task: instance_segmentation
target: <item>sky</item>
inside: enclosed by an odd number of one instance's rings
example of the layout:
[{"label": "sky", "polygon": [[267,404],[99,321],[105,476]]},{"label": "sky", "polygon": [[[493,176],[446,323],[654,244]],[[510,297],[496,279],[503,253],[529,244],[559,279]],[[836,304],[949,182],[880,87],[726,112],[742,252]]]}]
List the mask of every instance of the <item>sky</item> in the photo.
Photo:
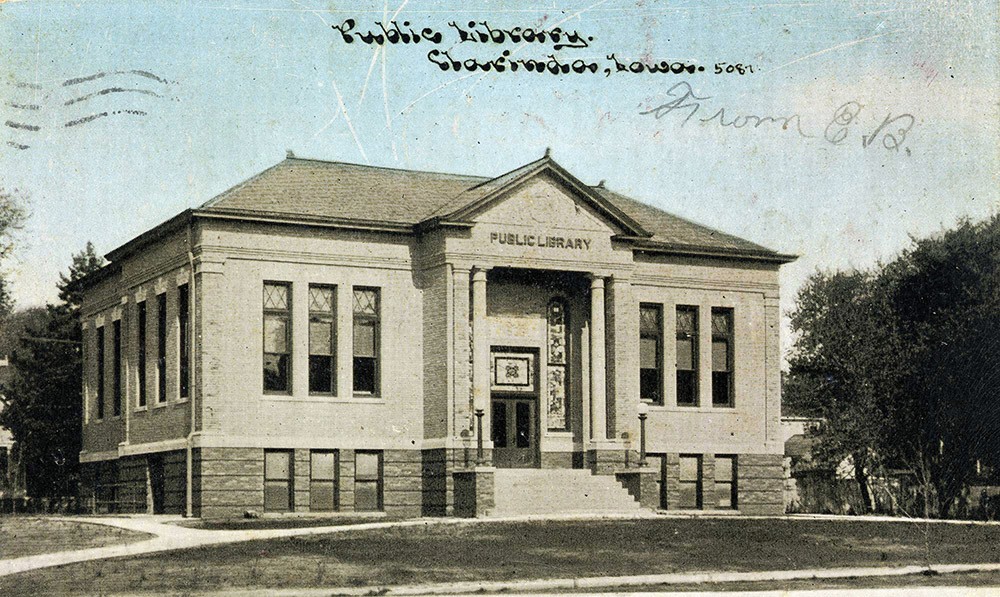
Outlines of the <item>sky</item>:
[{"label": "sky", "polygon": [[[939,232],[964,218],[979,220],[997,213],[1000,202],[1000,62],[996,0],[766,2],[611,0],[468,2],[401,0],[386,2],[255,1],[147,2],[0,1],[0,186],[28,198],[31,215],[12,259],[0,264],[20,308],[55,301],[58,276],[88,240],[103,254],[189,207],[193,207],[283,159],[289,149],[298,156],[403,168],[496,176],[540,157],[550,147],[553,158],[589,185],[605,179],[607,187],[668,211],[800,258],[781,270],[783,311],[792,309],[797,288],[817,269],[863,268],[890,259],[916,238]],[[508,59],[595,63],[595,74],[441,70],[431,50],[486,63],[509,50]],[[507,30],[515,28],[580,33],[587,47],[554,48],[552,41],[460,42],[469,21]],[[367,44],[355,36],[349,45],[338,30],[350,18],[359,34],[391,21],[441,33],[441,43]],[[695,72],[653,73],[643,67],[663,62],[689,64]],[[619,72],[611,54],[627,68],[635,61],[644,72]]]}]

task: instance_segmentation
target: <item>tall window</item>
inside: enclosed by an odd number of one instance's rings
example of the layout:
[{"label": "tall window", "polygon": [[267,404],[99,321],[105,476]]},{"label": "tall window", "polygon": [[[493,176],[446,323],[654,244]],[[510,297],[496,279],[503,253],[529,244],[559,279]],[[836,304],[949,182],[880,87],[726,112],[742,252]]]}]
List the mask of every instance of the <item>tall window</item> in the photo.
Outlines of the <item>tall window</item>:
[{"label": "tall window", "polygon": [[712,308],[712,398],[713,406],[733,406],[733,310],[728,308]]},{"label": "tall window", "polygon": [[678,506],[682,509],[700,509],[702,505],[702,457],[698,455],[680,455],[680,475],[679,479],[680,493]]},{"label": "tall window", "polygon": [[380,319],[379,290],[372,288],[355,288],[353,294],[353,389],[354,393],[376,395],[379,391],[379,365]]},{"label": "tall window", "polygon": [[179,392],[180,398],[187,398],[190,394],[190,319],[189,309],[190,305],[190,296],[188,283],[178,287],[178,318],[179,340]]},{"label": "tall window", "polygon": [[264,450],[264,474],[265,478],[264,489],[264,511],[269,512],[291,512],[292,495],[291,488],[292,470],[292,450]]},{"label": "tall window", "polygon": [[166,293],[157,296],[157,403],[166,403],[166,359],[167,337],[167,308]]},{"label": "tall window", "polygon": [[733,455],[715,455],[715,484],[716,504],[718,508],[725,509],[737,509],[737,457]]},{"label": "tall window", "polygon": [[356,451],[355,456],[355,511],[377,511],[382,509],[382,452],[368,451]]},{"label": "tall window", "polygon": [[645,401],[662,405],[662,309],[660,305],[648,304],[640,304],[640,341],[639,345],[640,387],[640,398]]},{"label": "tall window", "polygon": [[310,511],[330,511],[337,510],[339,505],[338,498],[338,451],[322,451],[315,450],[310,453]]},{"label": "tall window", "polygon": [[102,326],[97,328],[97,393],[96,397],[97,407],[97,419],[101,419],[104,417],[105,403],[105,328]]},{"label": "tall window", "polygon": [[147,354],[147,305],[145,301],[137,303],[138,351],[137,359],[138,377],[138,407],[146,407],[147,403],[147,378],[146,380],[147,368],[146,362]]},{"label": "tall window", "polygon": [[550,301],[547,310],[547,338],[548,342],[547,369],[548,410],[546,418],[549,430],[569,430],[568,378],[567,373],[569,360],[568,355],[568,317],[566,301],[559,296]]},{"label": "tall window", "polygon": [[683,406],[698,406],[698,308],[691,306],[678,306],[676,313],[676,380],[677,404]]},{"label": "tall window", "polygon": [[114,320],[113,325],[113,416],[119,416],[121,413],[122,389],[122,349],[121,320]]},{"label": "tall window", "polygon": [[309,392],[316,394],[334,394],[336,389],[336,363],[335,354],[336,338],[335,315],[335,288],[330,286],[309,285]]},{"label": "tall window", "polygon": [[289,284],[266,282],[263,287],[264,336],[263,343],[263,384],[265,392],[279,392],[286,393],[291,391],[291,323],[290,319],[291,307],[291,289]]}]

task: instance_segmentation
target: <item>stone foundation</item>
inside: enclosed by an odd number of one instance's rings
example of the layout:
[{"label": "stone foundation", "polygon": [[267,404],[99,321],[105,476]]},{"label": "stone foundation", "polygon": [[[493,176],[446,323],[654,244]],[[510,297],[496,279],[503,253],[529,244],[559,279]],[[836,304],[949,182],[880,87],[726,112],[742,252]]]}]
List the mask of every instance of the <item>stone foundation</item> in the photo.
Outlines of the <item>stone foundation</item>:
[{"label": "stone foundation", "polygon": [[[428,450],[386,450],[382,452],[382,512],[393,518],[412,518],[422,516],[476,516],[493,506],[485,501],[486,486],[492,501],[493,481],[476,472],[493,468],[475,466],[475,450],[441,448]],[[163,513],[183,514],[185,510],[186,452],[182,450],[148,455],[129,456],[109,461],[82,464],[81,497],[98,513],[153,513],[151,458],[163,459]],[[201,448],[193,451],[193,515],[208,518],[242,517],[248,509],[264,513],[264,450],[260,448]],[[614,475],[646,508],[680,509],[680,454],[650,454],[651,467],[638,469],[638,454],[621,450],[600,450],[583,453],[542,454],[542,468],[572,468],[576,462],[585,463],[595,474]],[[737,454],[737,512],[750,515],[774,515],[784,513],[782,456],[774,454]],[[292,450],[291,500],[293,513],[310,513],[310,452],[307,448]],[[355,512],[355,449],[339,449],[336,500],[338,512]],[[715,454],[702,454],[702,510],[715,509]]]}]

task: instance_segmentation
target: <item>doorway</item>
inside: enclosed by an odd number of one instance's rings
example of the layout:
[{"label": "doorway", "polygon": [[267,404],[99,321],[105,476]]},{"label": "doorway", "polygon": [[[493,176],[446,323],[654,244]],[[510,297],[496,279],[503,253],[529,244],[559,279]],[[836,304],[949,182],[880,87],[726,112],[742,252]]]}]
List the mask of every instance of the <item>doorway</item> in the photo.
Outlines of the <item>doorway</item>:
[{"label": "doorway", "polygon": [[538,466],[537,399],[514,396],[494,395],[492,399],[492,436],[494,455],[494,466],[501,468],[533,468]]}]

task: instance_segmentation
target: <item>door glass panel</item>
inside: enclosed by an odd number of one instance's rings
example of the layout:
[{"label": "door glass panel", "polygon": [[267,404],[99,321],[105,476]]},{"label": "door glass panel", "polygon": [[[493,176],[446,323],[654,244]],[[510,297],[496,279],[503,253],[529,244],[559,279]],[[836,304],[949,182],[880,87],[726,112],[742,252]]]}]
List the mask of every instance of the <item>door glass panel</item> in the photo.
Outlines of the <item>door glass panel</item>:
[{"label": "door glass panel", "polygon": [[521,448],[527,448],[531,446],[531,405],[527,402],[520,401],[516,403],[516,411],[515,415],[516,419],[516,447]]},{"label": "door glass panel", "polygon": [[507,447],[507,428],[506,403],[495,399],[492,403],[492,435],[495,448],[503,448]]}]

